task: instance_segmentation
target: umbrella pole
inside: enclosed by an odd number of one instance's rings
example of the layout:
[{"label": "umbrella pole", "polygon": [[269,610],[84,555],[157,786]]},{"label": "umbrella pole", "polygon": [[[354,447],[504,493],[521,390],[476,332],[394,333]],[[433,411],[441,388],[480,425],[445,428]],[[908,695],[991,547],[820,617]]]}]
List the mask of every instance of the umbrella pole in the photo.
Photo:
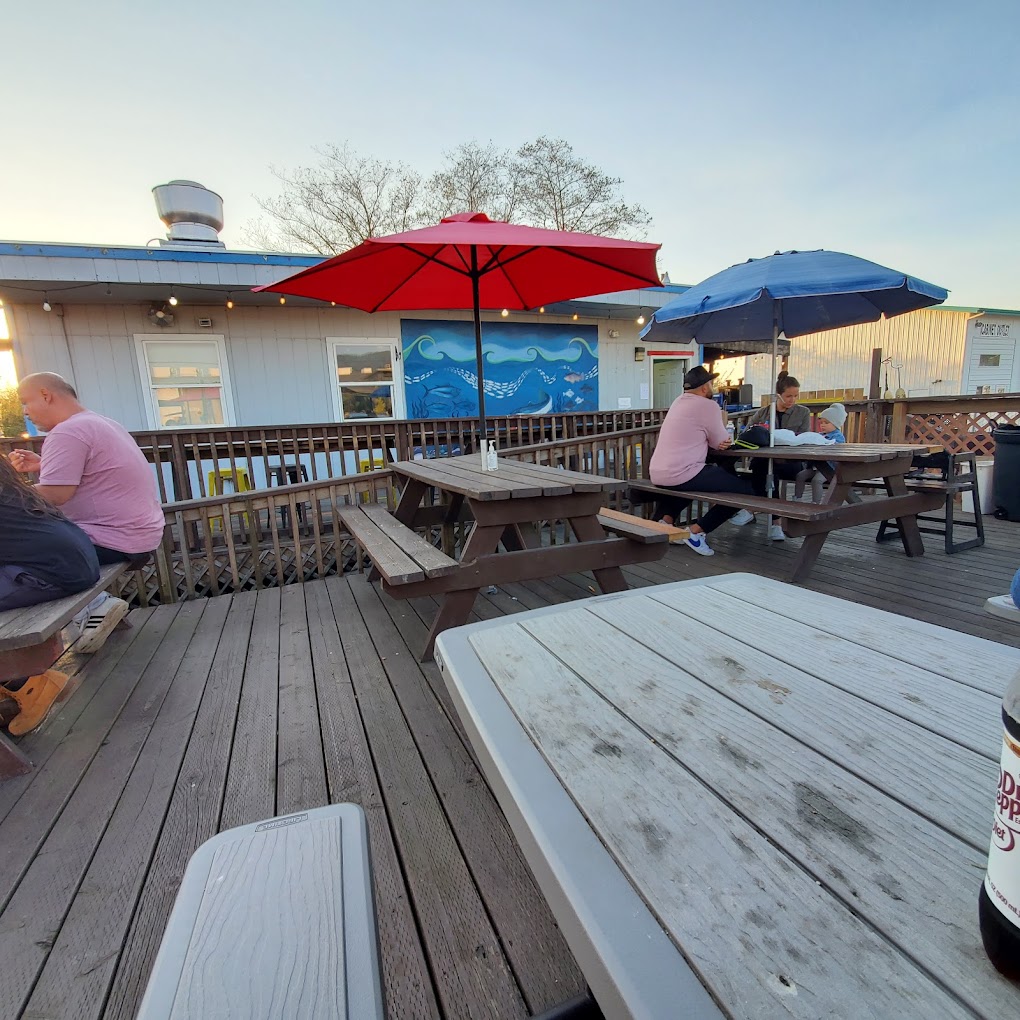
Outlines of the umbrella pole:
[{"label": "umbrella pole", "polygon": [[480,313],[480,291],[477,255],[477,247],[471,246],[471,270],[476,357],[477,390],[479,410],[479,451],[485,452],[487,436],[487,424],[485,406],[483,368],[483,354]]},{"label": "umbrella pole", "polygon": [[[774,434],[776,426],[776,410],[777,390],[776,386],[779,324],[779,300],[773,300],[773,331],[771,361],[771,377],[773,384],[771,388],[770,400],[769,447],[775,446]],[[774,461],[770,456],[766,482],[766,491],[771,496],[774,490]],[[767,519],[768,536],[767,541],[769,545],[772,541],[771,532],[774,519],[770,513]]]}]

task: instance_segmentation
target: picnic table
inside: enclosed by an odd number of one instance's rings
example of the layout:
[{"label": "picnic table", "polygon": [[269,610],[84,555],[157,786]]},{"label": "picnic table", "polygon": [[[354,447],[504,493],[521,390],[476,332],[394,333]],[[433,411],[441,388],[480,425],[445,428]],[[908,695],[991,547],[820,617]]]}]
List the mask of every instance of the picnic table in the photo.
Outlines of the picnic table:
[{"label": "picnic table", "polygon": [[[501,458],[497,471],[484,471],[475,455],[434,460],[400,461],[390,467],[405,483],[392,517],[381,507],[356,507],[340,509],[339,516],[371,558],[387,592],[397,598],[438,597],[440,604],[421,658],[431,658],[435,637],[444,630],[466,623],[478,592],[485,587],[591,570],[602,593],[628,589],[621,566],[658,559],[666,554],[669,536],[661,528],[638,521],[600,518],[600,512],[610,493],[627,485],[625,481]],[[414,529],[469,520],[474,522],[457,560],[432,547]],[[575,540],[544,547],[539,529],[543,522],[563,520]],[[438,504],[422,505],[430,489],[440,494]]]},{"label": "picnic table", "polygon": [[448,631],[439,638],[435,656],[481,766],[604,1014],[615,1018],[802,1017],[961,1017],[1020,1016],[1020,988],[997,974],[982,952],[976,904],[989,846],[1001,741],[1000,697],[1020,664],[1020,650],[752,575],[731,574],[646,588],[528,612]]},{"label": "picnic table", "polygon": [[[905,476],[911,469],[915,455],[925,456],[942,448],[929,446],[884,444],[837,444],[823,446],[780,446],[753,450],[733,448],[715,452],[713,456],[781,461],[802,461],[816,466],[830,481],[821,504],[795,504],[787,501],[754,499],[751,507],[745,498],[741,505],[757,512],[771,512],[784,520],[784,531],[791,537],[804,537],[790,579],[797,581],[809,576],[829,534],[834,531],[865,524],[896,520],[905,554],[912,557],[923,556],[924,548],[916,515],[934,510],[943,505],[945,495],[939,492],[909,491]],[[886,491],[878,498],[863,502],[853,499],[853,485],[868,479],[876,481]]]}]

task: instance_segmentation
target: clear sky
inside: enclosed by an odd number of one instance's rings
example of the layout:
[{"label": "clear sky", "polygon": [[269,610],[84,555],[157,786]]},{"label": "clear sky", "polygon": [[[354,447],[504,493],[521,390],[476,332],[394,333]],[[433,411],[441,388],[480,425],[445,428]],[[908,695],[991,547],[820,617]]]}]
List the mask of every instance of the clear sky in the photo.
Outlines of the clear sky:
[{"label": "clear sky", "polygon": [[0,116],[0,239],[141,244],[162,233],[149,188],[178,177],[196,179],[225,197],[227,246],[241,246],[240,229],[258,211],[252,196],[274,191],[269,165],[295,166],[313,160],[312,145],[346,141],[363,153],[405,161],[426,174],[438,166],[443,151],[470,139],[513,147],[543,134],[570,140],[579,156],[624,179],[626,199],[644,204],[654,219],[647,239],[663,242],[662,266],[676,283],[693,283],[735,262],[781,249],[822,247],[850,252],[947,286],[952,304],[1020,308],[1020,216],[1017,184],[1020,165],[1020,3],[1015,0],[772,0],[676,0],[672,3],[536,0],[474,2],[186,0],[157,4],[148,0],[44,0],[5,11]]}]

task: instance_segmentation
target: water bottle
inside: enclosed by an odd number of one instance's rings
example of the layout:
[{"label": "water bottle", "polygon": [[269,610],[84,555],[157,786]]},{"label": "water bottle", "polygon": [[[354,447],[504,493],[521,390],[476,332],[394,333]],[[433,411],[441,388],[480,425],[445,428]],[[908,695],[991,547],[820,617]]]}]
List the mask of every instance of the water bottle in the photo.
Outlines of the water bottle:
[{"label": "water bottle", "polygon": [[1014,981],[1020,981],[1020,671],[1008,687],[1002,703],[1004,738],[987,870],[979,896],[979,925],[984,948],[989,958],[998,971]]},{"label": "water bottle", "polygon": [[726,426],[727,435],[731,443],[735,440],[735,426],[733,422],[728,422]]}]

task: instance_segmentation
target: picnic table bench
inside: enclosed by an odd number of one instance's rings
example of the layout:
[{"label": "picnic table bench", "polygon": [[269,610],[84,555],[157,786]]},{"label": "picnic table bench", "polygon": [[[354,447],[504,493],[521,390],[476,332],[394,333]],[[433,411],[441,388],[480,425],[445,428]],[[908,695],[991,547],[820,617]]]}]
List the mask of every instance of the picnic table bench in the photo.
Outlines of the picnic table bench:
[{"label": "picnic table bench", "polygon": [[[615,520],[601,512],[608,493],[626,486],[624,481],[533,464],[502,459],[497,471],[483,471],[475,455],[424,461],[401,461],[390,469],[405,482],[394,514],[381,507],[346,507],[337,511],[345,526],[372,563],[386,592],[396,598],[437,597],[441,604],[427,639],[421,660],[431,659],[435,637],[447,628],[466,623],[478,592],[485,587],[591,570],[602,592],[627,590],[621,566],[659,559],[667,552],[669,535],[625,514]],[[435,548],[416,531],[420,528],[459,521],[474,522],[457,560]],[[575,540],[544,547],[537,526],[551,520],[565,520]],[[421,505],[429,489],[442,494],[439,505]]]},{"label": "picnic table bench", "polygon": [[[736,459],[743,458],[814,463],[830,480],[822,502],[815,504],[729,493],[709,493],[692,490],[659,489],[646,481],[631,482],[631,490],[746,509],[752,512],[767,513],[783,520],[783,530],[789,536],[806,538],[794,560],[790,576],[793,581],[804,580],[810,575],[828,535],[843,528],[895,519],[904,550],[908,556],[922,556],[924,548],[917,522],[917,514],[936,509],[945,498],[941,492],[908,491],[903,476],[911,469],[915,457],[924,456],[941,449],[937,447],[882,444],[841,444],[823,446],[782,446],[750,450],[734,448],[713,453],[714,458]],[[878,478],[886,493],[883,497],[869,502],[852,502],[853,486],[870,477]]]},{"label": "picnic table bench", "polygon": [[[92,599],[109,588],[112,582],[128,570],[127,561],[101,567],[99,581],[90,588],[75,595],[27,607],[0,612],[0,683],[24,677],[37,675],[47,671],[64,651],[60,632]],[[4,734],[0,734],[0,781],[30,771],[31,764],[27,756]],[[64,689],[58,699],[58,703],[71,695],[76,685],[68,682],[67,675],[51,670],[58,682],[64,681]]]}]

